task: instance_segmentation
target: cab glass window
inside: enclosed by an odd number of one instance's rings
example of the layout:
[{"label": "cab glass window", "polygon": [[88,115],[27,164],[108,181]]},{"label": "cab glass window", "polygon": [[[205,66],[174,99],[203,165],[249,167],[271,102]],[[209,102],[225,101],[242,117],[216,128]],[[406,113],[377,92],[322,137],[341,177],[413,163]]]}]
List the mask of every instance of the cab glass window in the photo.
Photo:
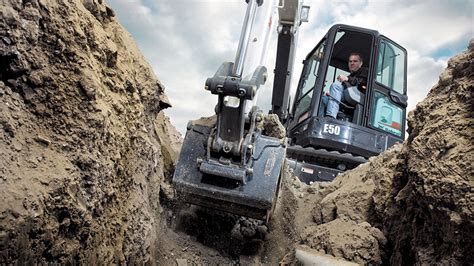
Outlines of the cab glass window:
[{"label": "cab glass window", "polygon": [[323,54],[325,43],[324,41],[315,51],[308,60],[307,64],[304,69],[303,76],[301,77],[300,86],[301,86],[298,91],[298,96],[296,102],[295,117],[298,122],[299,116],[303,113],[310,107],[313,91],[315,84],[317,76],[320,63],[323,58]]},{"label": "cab glass window", "polygon": [[404,94],[405,78],[405,64],[406,56],[405,52],[393,44],[385,40],[381,40],[377,63],[376,77],[376,81],[392,89],[401,94]]},{"label": "cab glass window", "polygon": [[338,68],[336,68],[333,66],[329,66],[327,72],[326,78],[324,84],[323,90],[323,94],[326,94],[324,93],[329,92],[330,85],[336,81],[338,75],[348,76],[351,73]]},{"label": "cab glass window", "polygon": [[387,132],[400,137],[402,136],[402,125],[403,109],[391,103],[389,98],[383,94],[379,92],[374,92],[374,104],[372,108],[372,115],[371,124],[373,127],[381,129]]}]

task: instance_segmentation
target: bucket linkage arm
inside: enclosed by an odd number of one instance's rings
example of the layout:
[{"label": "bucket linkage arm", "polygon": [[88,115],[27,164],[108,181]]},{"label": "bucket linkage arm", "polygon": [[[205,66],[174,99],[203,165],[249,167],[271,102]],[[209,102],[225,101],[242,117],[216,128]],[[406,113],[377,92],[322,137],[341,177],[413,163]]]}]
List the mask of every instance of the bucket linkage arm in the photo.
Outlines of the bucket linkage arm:
[{"label": "bucket linkage arm", "polygon": [[[253,99],[259,86],[265,83],[267,72],[266,68],[262,66],[257,68],[250,80],[242,80],[241,78],[232,76],[232,71],[234,64],[230,62],[224,62],[213,77],[207,79],[205,88],[213,94],[218,95],[218,103],[216,106],[217,123],[216,128],[209,135],[206,160],[200,162],[200,171],[207,174],[221,176],[237,180],[245,184],[247,177],[252,171],[249,159],[252,152],[251,145],[254,138],[256,118],[256,113],[250,120],[251,124],[249,132],[245,132],[245,125],[246,119],[245,115],[246,105],[248,101]],[[238,165],[234,165],[232,158],[240,158]]]}]

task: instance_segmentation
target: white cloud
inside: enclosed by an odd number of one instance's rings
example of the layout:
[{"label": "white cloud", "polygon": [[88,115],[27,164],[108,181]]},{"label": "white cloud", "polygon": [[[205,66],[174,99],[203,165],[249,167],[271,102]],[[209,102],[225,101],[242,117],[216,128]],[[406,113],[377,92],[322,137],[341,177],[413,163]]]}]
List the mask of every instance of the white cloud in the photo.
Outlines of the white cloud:
[{"label": "white cloud", "polygon": [[237,47],[242,18],[245,11],[245,4],[238,1],[227,2],[205,1],[167,1],[148,3],[138,0],[114,0],[109,2],[116,12],[120,21],[131,33],[135,38],[138,45],[153,68],[159,79],[163,84],[173,106],[171,109],[166,110],[172,121],[181,132],[185,132],[185,127],[188,120],[213,114],[217,97],[203,90],[206,78],[212,76],[223,61],[234,61],[234,52]]},{"label": "white cloud", "polygon": [[[212,114],[218,98],[203,89],[206,78],[211,77],[223,61],[234,61],[234,58],[246,6],[244,0],[185,0],[163,1],[131,0],[109,0],[109,3],[116,12],[119,20],[133,35],[143,53],[154,69],[164,87],[174,107],[166,111],[179,131],[184,132],[188,120]],[[449,57],[458,52],[454,47],[459,47],[462,42],[466,48],[468,39],[473,37],[473,0],[455,0],[451,1],[437,0],[418,1],[372,0],[350,1],[313,0],[305,1],[311,5],[310,22],[302,25],[299,38],[292,85],[296,86],[302,66],[301,62],[309,51],[317,44],[332,24],[341,23],[375,29],[408,49],[408,80],[409,110],[426,95],[429,89],[435,84]],[[267,60],[270,77],[265,88],[261,90],[258,102],[268,106],[271,99],[271,86],[276,46],[274,42],[269,49]],[[435,58],[432,55],[443,49],[443,57]]]},{"label": "white cloud", "polygon": [[466,6],[463,6],[464,1],[456,1],[431,0],[427,1],[371,1],[362,12],[354,16],[346,17],[345,22],[353,22],[364,27],[377,28],[380,32],[397,41],[410,51],[413,50],[418,52],[422,55],[428,55],[437,49],[446,45],[452,42],[457,42],[472,35],[472,13],[464,14],[466,9],[472,9],[472,3],[466,2]]},{"label": "white cloud", "polygon": [[409,93],[408,106],[407,110],[411,110],[414,109],[417,103],[425,98],[428,92],[437,82],[440,74],[444,69],[447,65],[447,59],[439,59],[437,60],[426,56],[422,57],[415,52],[413,52],[408,59],[408,75],[407,80],[409,87],[410,92]]}]

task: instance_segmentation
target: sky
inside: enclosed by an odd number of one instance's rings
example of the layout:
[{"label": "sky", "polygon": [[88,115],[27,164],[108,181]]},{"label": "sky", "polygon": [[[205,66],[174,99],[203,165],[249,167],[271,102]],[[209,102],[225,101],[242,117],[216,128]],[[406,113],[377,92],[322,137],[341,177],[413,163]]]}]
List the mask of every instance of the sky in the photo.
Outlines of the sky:
[{"label": "sky", "polygon": [[[171,101],[172,107],[164,111],[181,134],[185,132],[187,121],[214,114],[217,97],[204,89],[205,80],[213,75],[224,61],[234,61],[246,8],[245,0],[108,0],[108,4],[114,9],[119,21],[131,34],[158,78],[165,88],[165,92]],[[406,48],[408,52],[408,111],[414,109],[417,103],[422,100],[437,82],[440,74],[447,65],[448,59],[462,51],[466,50],[470,39],[474,37],[474,0],[354,0],[350,1],[336,0],[305,0],[304,4],[311,6],[308,22],[301,25],[299,35],[292,81],[294,92],[302,67],[302,61],[333,24],[347,24],[376,30]],[[269,108],[276,47],[276,32],[269,46],[266,65],[270,76],[265,87],[260,89],[257,104],[264,110]]]}]

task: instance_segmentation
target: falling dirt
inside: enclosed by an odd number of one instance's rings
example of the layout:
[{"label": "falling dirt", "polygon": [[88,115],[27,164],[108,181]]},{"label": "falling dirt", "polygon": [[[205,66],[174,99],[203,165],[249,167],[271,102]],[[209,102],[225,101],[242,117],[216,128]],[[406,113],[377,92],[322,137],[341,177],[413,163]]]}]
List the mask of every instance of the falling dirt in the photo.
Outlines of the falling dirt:
[{"label": "falling dirt", "polygon": [[[0,264],[50,263],[191,265],[196,264],[297,264],[297,251],[331,256],[360,264],[450,264],[470,264],[473,260],[473,120],[473,65],[474,42],[470,43],[467,51],[451,59],[439,82],[409,116],[409,139],[351,171],[339,175],[333,182],[305,185],[285,167],[277,207],[270,223],[263,222],[185,204],[177,200],[171,181],[182,138],[161,110],[171,106],[164,93],[164,87],[157,79],[127,32],[119,25],[112,9],[101,0],[69,0],[61,3],[47,0],[15,1],[3,0],[0,9],[0,162]],[[284,130],[270,115],[261,126],[269,134],[281,137]],[[204,123],[215,123],[215,118],[200,121]]]}]

